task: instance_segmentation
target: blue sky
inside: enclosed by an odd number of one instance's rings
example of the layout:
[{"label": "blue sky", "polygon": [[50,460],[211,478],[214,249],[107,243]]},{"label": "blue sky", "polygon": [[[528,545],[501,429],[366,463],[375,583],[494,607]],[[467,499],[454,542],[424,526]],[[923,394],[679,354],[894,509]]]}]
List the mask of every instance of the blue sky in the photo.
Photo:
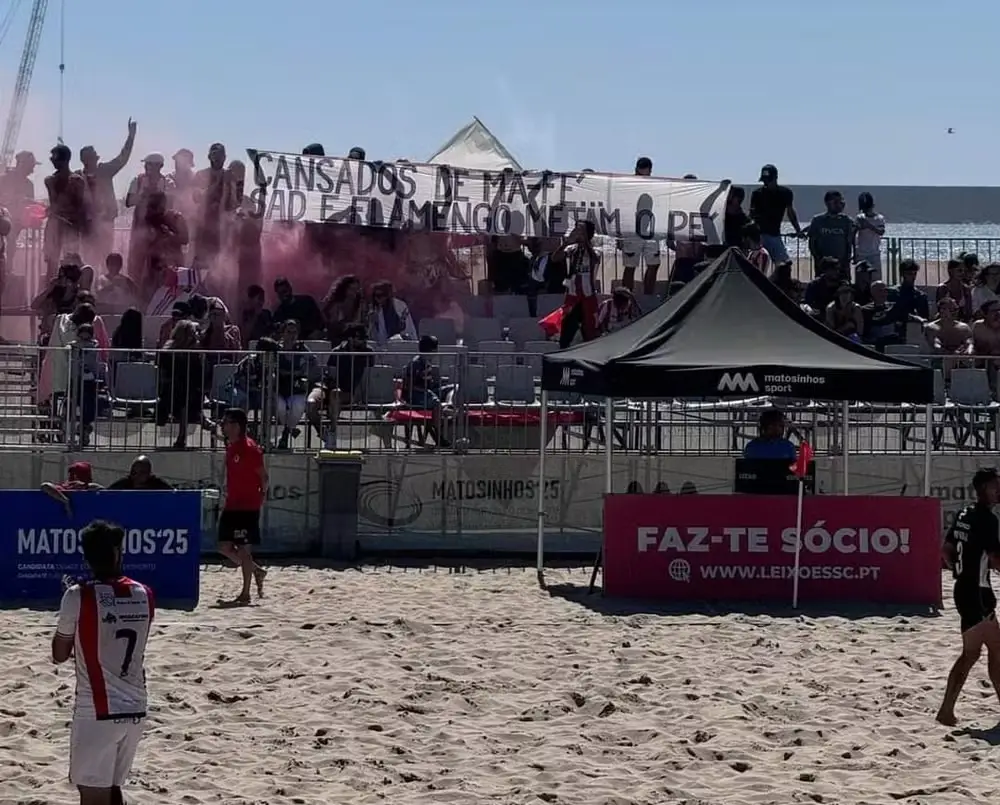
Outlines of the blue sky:
[{"label": "blue sky", "polygon": [[[420,3],[262,2],[255,0],[75,0],[67,2],[65,140],[73,149],[92,142],[107,157],[118,149],[130,114],[139,121],[139,152],[192,147],[202,165],[209,143],[222,140],[234,155],[248,147],[293,151],[318,140],[333,154],[363,144],[371,158],[426,158],[473,115],[478,115],[527,167],[629,171],[640,153],[653,157],[658,174],[753,182],[762,163],[775,162],[785,183],[979,185],[1000,183],[1000,162],[995,157],[1000,106],[991,49],[1000,26],[1000,4],[994,0],[841,0],[835,5],[777,0],[715,0],[709,3],[506,0],[501,3],[431,0]],[[20,143],[43,157],[58,132],[59,0],[51,0]],[[32,1],[22,0],[12,27],[0,46],[0,114],[6,114]]]}]

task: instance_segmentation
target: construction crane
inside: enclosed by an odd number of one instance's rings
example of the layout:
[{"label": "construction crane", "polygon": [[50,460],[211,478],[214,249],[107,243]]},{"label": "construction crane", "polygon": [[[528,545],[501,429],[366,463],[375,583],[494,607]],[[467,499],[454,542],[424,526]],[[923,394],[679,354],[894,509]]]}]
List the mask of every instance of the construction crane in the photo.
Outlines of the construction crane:
[{"label": "construction crane", "polygon": [[6,171],[13,158],[19,136],[47,10],[49,0],[34,0],[27,34],[22,54],[0,149],[0,171]]}]

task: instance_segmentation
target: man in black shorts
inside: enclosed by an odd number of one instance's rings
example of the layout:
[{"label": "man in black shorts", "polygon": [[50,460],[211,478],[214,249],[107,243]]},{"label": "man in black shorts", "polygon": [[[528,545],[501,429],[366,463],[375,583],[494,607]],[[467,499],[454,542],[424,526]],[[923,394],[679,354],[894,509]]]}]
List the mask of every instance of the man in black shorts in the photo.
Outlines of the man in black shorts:
[{"label": "man in black shorts", "polygon": [[1000,568],[1000,522],[992,510],[1000,499],[1000,476],[995,469],[980,469],[973,477],[972,482],[977,502],[961,510],[947,535],[943,547],[944,560],[954,574],[954,602],[960,618],[963,648],[949,675],[944,700],[935,718],[941,723],[952,727],[956,722],[954,707],[970,671],[979,659],[984,645],[987,649],[988,673],[995,690],[1000,698],[1000,628],[996,616],[996,598],[992,590],[990,578],[990,567]]}]

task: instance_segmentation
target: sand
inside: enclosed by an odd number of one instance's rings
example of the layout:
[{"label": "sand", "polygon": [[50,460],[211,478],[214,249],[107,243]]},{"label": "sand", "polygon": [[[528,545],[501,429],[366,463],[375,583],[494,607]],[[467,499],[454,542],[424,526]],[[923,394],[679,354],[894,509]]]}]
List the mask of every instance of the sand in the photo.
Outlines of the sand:
[{"label": "sand", "polygon": [[[129,789],[135,802],[161,805],[327,803],[527,803],[736,805],[901,802],[926,805],[995,802],[1000,788],[995,751],[1000,708],[987,683],[984,664],[975,669],[957,710],[966,729],[944,729],[931,719],[958,644],[957,620],[949,604],[942,616],[843,616],[644,611],[580,594],[588,575],[581,569],[549,572],[554,594],[539,591],[532,571],[474,572],[273,568],[268,600],[249,609],[222,610],[210,604],[235,588],[235,572],[210,568],[203,573],[203,605],[193,613],[160,611],[149,649],[148,668],[152,709]],[[53,667],[47,658],[53,613],[0,611],[0,805],[74,803],[76,796],[66,781],[67,726],[73,694],[72,669]]]}]

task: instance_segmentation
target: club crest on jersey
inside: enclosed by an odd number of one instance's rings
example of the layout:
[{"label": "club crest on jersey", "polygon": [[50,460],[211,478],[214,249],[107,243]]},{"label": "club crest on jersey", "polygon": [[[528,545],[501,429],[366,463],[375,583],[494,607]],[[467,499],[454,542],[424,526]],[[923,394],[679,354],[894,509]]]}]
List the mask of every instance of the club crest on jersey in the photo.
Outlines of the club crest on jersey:
[{"label": "club crest on jersey", "polygon": [[113,592],[103,591],[99,595],[99,603],[101,607],[115,607],[115,597]]}]

